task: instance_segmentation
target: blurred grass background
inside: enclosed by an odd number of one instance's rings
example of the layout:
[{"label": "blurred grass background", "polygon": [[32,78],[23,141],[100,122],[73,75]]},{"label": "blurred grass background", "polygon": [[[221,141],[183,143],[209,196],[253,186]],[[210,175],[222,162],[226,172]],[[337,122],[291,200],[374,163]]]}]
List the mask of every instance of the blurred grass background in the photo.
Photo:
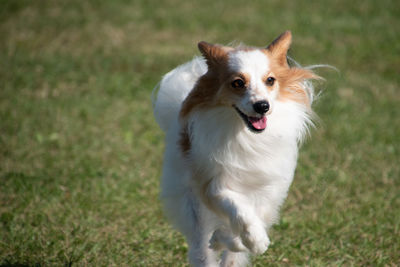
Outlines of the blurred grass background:
[{"label": "blurred grass background", "polygon": [[154,122],[150,101],[151,91],[163,74],[197,54],[197,42],[201,40],[225,44],[235,40],[257,46],[265,46],[283,31],[290,29],[294,36],[291,56],[304,65],[322,63],[336,66],[340,72],[325,70],[317,71],[328,80],[322,85],[323,93],[314,107],[322,122],[312,134],[312,138],[302,147],[296,176],[283,209],[281,221],[270,233],[272,244],[267,253],[254,259],[254,266],[400,266],[400,87],[400,2],[395,0],[269,1],[243,1],[117,0],[111,1],[1,0],[0,8],[0,266],[186,266],[187,247],[181,235],[171,229],[161,213],[158,197],[164,135]]}]

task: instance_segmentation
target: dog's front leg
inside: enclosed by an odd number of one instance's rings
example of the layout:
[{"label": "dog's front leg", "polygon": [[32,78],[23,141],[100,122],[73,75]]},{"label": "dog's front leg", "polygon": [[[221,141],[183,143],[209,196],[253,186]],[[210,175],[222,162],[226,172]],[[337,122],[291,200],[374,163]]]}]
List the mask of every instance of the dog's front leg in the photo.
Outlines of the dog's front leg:
[{"label": "dog's front leg", "polygon": [[203,200],[207,203],[204,203],[219,216],[228,220],[233,232],[241,237],[242,242],[252,253],[261,254],[266,251],[270,242],[266,232],[264,223],[261,220],[256,214],[254,209],[247,197],[228,188],[223,188],[212,182],[210,182],[205,190]]}]

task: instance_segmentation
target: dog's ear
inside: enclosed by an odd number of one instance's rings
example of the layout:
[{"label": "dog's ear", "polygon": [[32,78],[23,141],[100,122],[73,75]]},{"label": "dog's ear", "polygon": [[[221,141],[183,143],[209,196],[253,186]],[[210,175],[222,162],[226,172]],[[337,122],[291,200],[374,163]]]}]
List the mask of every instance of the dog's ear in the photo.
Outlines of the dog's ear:
[{"label": "dog's ear", "polygon": [[267,49],[272,55],[274,57],[278,60],[279,64],[287,66],[287,53],[290,47],[292,39],[292,35],[290,31],[287,31],[283,33],[272,42],[267,48]]},{"label": "dog's ear", "polygon": [[209,67],[213,67],[227,61],[228,57],[228,52],[233,49],[232,48],[219,45],[211,44],[204,41],[202,41],[198,43],[198,47],[203,56],[206,60],[207,64]]}]

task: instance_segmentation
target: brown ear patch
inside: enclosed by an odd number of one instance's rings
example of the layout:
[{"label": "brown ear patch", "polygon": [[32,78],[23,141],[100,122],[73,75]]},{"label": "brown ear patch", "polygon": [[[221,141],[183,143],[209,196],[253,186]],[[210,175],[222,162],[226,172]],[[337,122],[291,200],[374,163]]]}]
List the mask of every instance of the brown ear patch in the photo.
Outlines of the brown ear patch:
[{"label": "brown ear patch", "polygon": [[204,41],[202,41],[198,43],[199,52],[200,51],[201,52],[203,56],[206,60],[208,67],[212,67],[219,64],[219,63],[224,62],[227,60],[228,54],[229,51],[233,50],[233,48],[220,45],[216,44],[211,44]]},{"label": "brown ear patch", "polygon": [[287,31],[283,33],[278,37],[267,47],[267,51],[269,51],[272,57],[276,59],[277,59],[278,63],[284,66],[288,66],[287,62],[286,57],[287,59],[287,53],[290,47],[292,40],[292,35],[290,31]]},{"label": "brown ear patch", "polygon": [[291,31],[286,31],[279,36],[266,48],[271,51],[275,49],[280,46],[284,46],[287,50],[289,48],[291,43],[292,37]]},{"label": "brown ear patch", "polygon": [[310,70],[301,68],[293,67],[292,68],[288,65],[287,58],[287,53],[290,47],[292,40],[292,35],[290,31],[286,31],[274,40],[264,51],[271,60],[271,69],[274,73],[279,84],[279,92],[278,99],[282,101],[291,100],[305,105],[310,106],[310,101],[309,96],[304,85],[304,81],[312,79],[321,79],[320,77]]}]

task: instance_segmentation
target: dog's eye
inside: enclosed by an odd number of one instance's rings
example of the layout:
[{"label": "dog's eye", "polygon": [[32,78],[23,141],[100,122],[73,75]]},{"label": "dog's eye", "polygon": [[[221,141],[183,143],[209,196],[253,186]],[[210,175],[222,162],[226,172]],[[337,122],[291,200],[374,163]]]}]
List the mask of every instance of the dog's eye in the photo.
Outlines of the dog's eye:
[{"label": "dog's eye", "polygon": [[231,83],[231,86],[234,88],[244,88],[245,84],[243,80],[239,79],[237,79],[235,80]]},{"label": "dog's eye", "polygon": [[268,77],[266,81],[267,86],[272,86],[274,84],[275,80],[276,79],[272,77]]}]

